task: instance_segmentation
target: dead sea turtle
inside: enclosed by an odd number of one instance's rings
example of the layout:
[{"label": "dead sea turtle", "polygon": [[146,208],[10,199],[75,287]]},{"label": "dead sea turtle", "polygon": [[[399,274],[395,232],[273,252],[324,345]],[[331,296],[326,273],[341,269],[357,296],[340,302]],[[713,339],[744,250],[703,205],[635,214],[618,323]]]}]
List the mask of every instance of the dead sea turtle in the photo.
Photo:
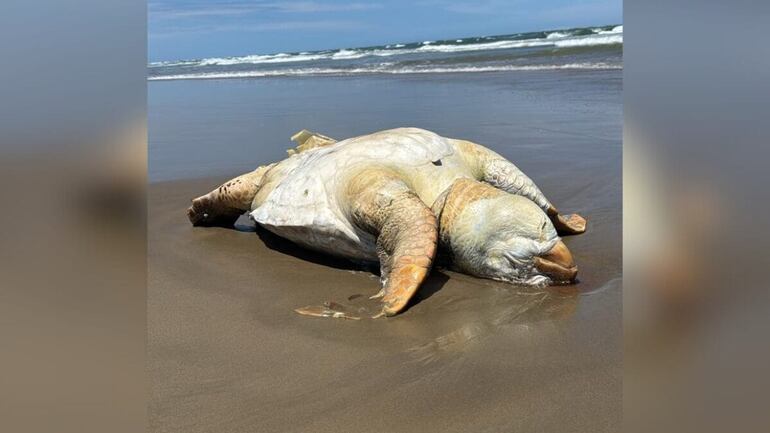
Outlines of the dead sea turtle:
[{"label": "dead sea turtle", "polygon": [[268,230],[301,246],[354,260],[380,261],[382,289],[376,296],[382,298],[384,315],[393,315],[402,310],[428,274],[439,246],[448,254],[455,268],[471,275],[516,283],[541,285],[575,280],[577,269],[559,234],[576,234],[585,231],[585,220],[578,215],[562,216],[532,181],[513,164],[493,151],[472,142],[442,137],[432,132],[416,128],[398,128],[336,142],[330,138],[304,132],[295,137],[301,144],[288,158],[233,179],[207,194],[194,200],[187,214],[193,225],[230,225],[247,210],[255,222]]}]

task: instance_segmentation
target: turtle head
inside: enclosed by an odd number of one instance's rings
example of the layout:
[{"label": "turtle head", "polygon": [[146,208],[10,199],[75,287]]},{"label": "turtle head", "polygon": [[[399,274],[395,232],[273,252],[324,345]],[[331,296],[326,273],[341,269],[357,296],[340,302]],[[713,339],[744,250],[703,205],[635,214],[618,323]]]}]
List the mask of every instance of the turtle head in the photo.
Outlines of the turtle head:
[{"label": "turtle head", "polygon": [[544,211],[529,199],[500,191],[486,184],[473,181],[465,181],[474,183],[448,194],[441,216],[441,244],[450,250],[454,265],[463,271],[477,276],[520,284],[535,285],[574,282],[577,272],[571,253],[559,237],[553,224]]}]

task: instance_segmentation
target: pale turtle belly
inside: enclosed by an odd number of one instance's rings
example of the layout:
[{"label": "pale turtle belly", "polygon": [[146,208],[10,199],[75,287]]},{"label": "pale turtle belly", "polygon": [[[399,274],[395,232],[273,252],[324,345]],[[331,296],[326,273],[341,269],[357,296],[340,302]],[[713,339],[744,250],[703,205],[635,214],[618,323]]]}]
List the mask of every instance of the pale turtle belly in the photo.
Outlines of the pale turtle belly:
[{"label": "pale turtle belly", "polygon": [[258,207],[250,215],[253,220],[268,230],[303,247],[338,256],[356,260],[377,260],[375,239],[372,235],[362,231],[352,224],[339,204],[336,194],[330,194],[328,189],[335,189],[334,181],[315,176],[305,176],[282,184]]},{"label": "pale turtle belly", "polygon": [[347,205],[343,192],[346,172],[367,167],[387,167],[401,174],[427,206],[431,206],[436,197],[458,177],[469,177],[469,172],[446,139],[428,131],[411,128],[402,128],[347,140],[327,147],[313,149],[283,161],[274,170],[282,175],[274,189],[251,211],[251,217],[259,224],[274,233],[304,247],[356,260],[377,260],[375,237],[353,226],[346,213]]}]

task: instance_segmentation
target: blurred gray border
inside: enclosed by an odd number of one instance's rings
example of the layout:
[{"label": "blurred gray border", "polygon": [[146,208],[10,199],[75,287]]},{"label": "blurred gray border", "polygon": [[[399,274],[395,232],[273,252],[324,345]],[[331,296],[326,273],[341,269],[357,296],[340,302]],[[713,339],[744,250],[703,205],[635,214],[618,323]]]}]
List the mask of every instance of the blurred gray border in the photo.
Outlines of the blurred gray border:
[{"label": "blurred gray border", "polygon": [[[3,347],[0,374],[0,420],[3,431],[111,432],[139,431],[146,427],[144,365],[146,251],[144,227],[144,190],[146,170],[146,3],[137,1],[93,0],[31,2],[12,0],[3,3],[0,19],[0,177],[3,201],[0,252],[0,325]],[[625,2],[624,33],[625,162],[626,184],[645,188],[625,190],[624,212],[638,212],[641,217],[624,221],[624,297],[628,328],[625,400],[628,431],[770,431],[764,395],[768,385],[767,292],[765,288],[767,217],[770,51],[767,37],[770,5],[762,1],[689,1],[636,0]],[[661,323],[658,314],[646,315],[641,305],[650,305],[650,258],[678,248],[693,255],[695,273],[701,280],[692,308],[673,316],[693,319]],[[660,239],[691,239],[693,243],[641,245],[634,233],[666,233]],[[694,225],[712,228],[694,237],[675,236]]]}]

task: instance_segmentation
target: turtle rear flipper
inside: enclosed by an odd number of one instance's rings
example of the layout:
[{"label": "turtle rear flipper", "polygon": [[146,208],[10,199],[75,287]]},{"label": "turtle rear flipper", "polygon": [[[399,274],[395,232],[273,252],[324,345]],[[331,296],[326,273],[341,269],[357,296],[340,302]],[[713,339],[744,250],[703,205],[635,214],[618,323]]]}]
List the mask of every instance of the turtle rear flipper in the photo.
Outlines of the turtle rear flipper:
[{"label": "turtle rear flipper", "polygon": [[327,146],[336,143],[337,140],[318,133],[313,132],[303,129],[292,136],[290,140],[298,144],[294,149],[287,149],[288,156],[292,156],[314,148]]}]

